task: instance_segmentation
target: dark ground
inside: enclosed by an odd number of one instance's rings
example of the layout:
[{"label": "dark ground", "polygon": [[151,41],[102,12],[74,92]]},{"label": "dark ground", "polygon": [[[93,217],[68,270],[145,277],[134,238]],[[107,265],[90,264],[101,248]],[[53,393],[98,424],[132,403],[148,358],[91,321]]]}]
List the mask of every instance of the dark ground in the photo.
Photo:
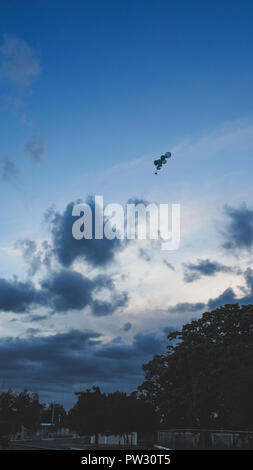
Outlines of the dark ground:
[{"label": "dark ground", "polygon": [[138,450],[146,450],[154,448],[149,444],[143,444],[136,446],[125,446],[101,445],[97,447],[91,444],[84,443],[83,439],[60,438],[62,439],[47,439],[27,441],[13,441],[9,443],[8,450],[43,450],[41,449],[50,450],[80,450],[109,449],[123,449],[127,450],[131,449]]}]

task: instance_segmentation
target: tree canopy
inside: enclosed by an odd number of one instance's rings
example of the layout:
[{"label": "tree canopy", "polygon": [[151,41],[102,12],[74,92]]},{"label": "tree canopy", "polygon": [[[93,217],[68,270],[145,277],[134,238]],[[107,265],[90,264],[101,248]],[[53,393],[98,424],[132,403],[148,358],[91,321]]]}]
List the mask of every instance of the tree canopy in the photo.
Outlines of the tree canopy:
[{"label": "tree canopy", "polygon": [[157,425],[157,417],[152,406],[136,396],[136,392],[129,395],[123,392],[117,392],[106,394],[101,392],[98,386],[77,394],[78,400],[74,407],[68,413],[70,427],[80,434],[89,435],[108,434],[122,435],[130,433],[134,431],[146,431],[155,429]]},{"label": "tree canopy", "polygon": [[184,325],[180,331],[170,333],[168,337],[170,343],[165,354],[156,356],[148,363],[143,366],[145,380],[139,388],[140,395],[154,405],[159,412],[161,421],[166,426],[184,428],[189,427],[252,428],[253,412],[253,305],[241,306],[237,304],[231,304],[203,314],[201,318]]},{"label": "tree canopy", "polygon": [[6,392],[0,392],[0,435],[9,435],[19,431],[22,425],[33,432],[39,427],[40,421],[41,413],[45,405],[39,402],[39,396],[35,393],[31,394],[26,390],[17,394],[10,390]]},{"label": "tree canopy", "polygon": [[28,430],[33,433],[39,428],[41,422],[49,422],[53,424],[56,429],[66,424],[66,413],[64,409],[60,404],[52,403],[47,406],[39,401],[39,395],[36,393],[31,394],[26,390],[19,393],[15,393],[11,389],[6,392],[0,392],[0,436],[8,436],[17,432],[24,426]]}]

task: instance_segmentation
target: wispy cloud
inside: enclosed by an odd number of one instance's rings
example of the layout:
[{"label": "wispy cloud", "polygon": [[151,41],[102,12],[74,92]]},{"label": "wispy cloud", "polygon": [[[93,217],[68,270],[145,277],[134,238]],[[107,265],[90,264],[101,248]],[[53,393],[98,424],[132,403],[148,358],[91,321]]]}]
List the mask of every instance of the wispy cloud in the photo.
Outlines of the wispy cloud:
[{"label": "wispy cloud", "polygon": [[40,163],[42,161],[45,150],[45,139],[41,136],[33,136],[27,143],[25,147],[25,153],[29,156],[32,161],[36,163]]},{"label": "wispy cloud", "polygon": [[39,76],[41,72],[41,67],[39,58],[37,57],[33,48],[23,39],[11,34],[4,34],[2,43],[0,46],[0,80],[5,86],[1,99],[3,106],[7,109],[19,120],[21,124],[28,126],[32,125],[30,118],[27,116],[26,103],[26,94],[34,82]]},{"label": "wispy cloud", "polygon": [[241,151],[249,148],[253,148],[253,126],[252,122],[251,122],[244,119],[230,122],[223,124],[195,139],[186,138],[174,145],[171,150],[172,154],[178,157],[183,157],[186,159],[197,159],[209,156],[211,156],[222,151],[236,151],[241,152]]},{"label": "wispy cloud", "polygon": [[0,78],[4,79],[14,86],[20,89],[26,89],[39,75],[41,70],[40,61],[35,55],[33,48],[24,40],[14,35],[5,34],[3,43],[0,48]]},{"label": "wispy cloud", "polygon": [[232,267],[224,265],[216,261],[212,261],[209,259],[199,259],[194,263],[184,263],[184,280],[189,283],[199,279],[204,276],[213,276],[217,273],[230,273],[236,271]]},{"label": "wispy cloud", "polygon": [[174,271],[175,271],[175,267],[165,259],[164,258],[163,262],[168,268]]},{"label": "wispy cloud", "polygon": [[7,182],[11,181],[16,180],[19,174],[19,170],[16,165],[12,160],[12,159],[9,155],[5,155],[0,161],[1,176],[2,180]]},{"label": "wispy cloud", "polygon": [[141,157],[134,159],[127,162],[122,163],[114,165],[111,169],[111,171],[114,170],[122,170],[126,169],[133,168],[140,165],[141,164],[146,160],[147,160],[147,157]]}]

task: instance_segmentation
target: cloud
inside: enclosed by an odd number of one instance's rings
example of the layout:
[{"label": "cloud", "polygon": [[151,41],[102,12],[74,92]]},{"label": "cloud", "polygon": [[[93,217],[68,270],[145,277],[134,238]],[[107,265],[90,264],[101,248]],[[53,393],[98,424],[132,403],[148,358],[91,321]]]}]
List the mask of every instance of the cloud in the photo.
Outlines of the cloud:
[{"label": "cloud", "polygon": [[133,160],[118,164],[114,165],[110,170],[111,171],[118,170],[123,171],[133,167],[135,167],[141,164],[146,160],[145,157],[138,157],[140,158],[133,159]]},{"label": "cloud", "polygon": [[96,353],[97,356],[111,359],[120,360],[128,360],[132,358],[145,357],[143,356],[156,354],[163,351],[164,338],[162,342],[154,333],[145,334],[139,333],[134,336],[132,345],[131,346],[121,341],[121,337],[118,341],[112,341]]},{"label": "cloud", "polygon": [[153,355],[163,352],[167,341],[165,334],[159,339],[155,333],[149,334],[139,334],[135,335],[131,344],[124,343],[120,337],[105,344],[101,342],[101,336],[98,332],[91,330],[79,331],[70,329],[70,331],[47,336],[34,336],[32,332],[24,338],[0,338],[0,374],[5,377],[7,385],[17,390],[26,387],[33,391],[38,391],[42,397],[49,394],[56,400],[62,401],[65,392],[69,404],[75,402],[74,391],[87,388],[95,384],[102,386],[103,390],[112,391],[119,389],[129,391],[134,390],[143,380],[142,364],[151,359]]},{"label": "cloud", "polygon": [[142,248],[140,248],[138,252],[139,256],[147,262],[151,261],[151,257],[147,251]]},{"label": "cloud", "polygon": [[64,270],[60,272],[51,273],[48,277],[42,281],[42,288],[48,295],[48,302],[51,308],[57,312],[64,312],[70,310],[81,310],[92,302],[92,292],[94,288],[94,282],[83,276],[80,273],[68,270]]},{"label": "cloud", "polygon": [[28,274],[32,276],[39,270],[40,270],[42,266],[49,268],[51,267],[52,253],[52,249],[50,245],[47,241],[43,241],[40,246],[33,240],[26,239],[20,241],[15,244],[15,248],[21,250],[23,256],[29,267],[28,270]]},{"label": "cloud", "polygon": [[27,330],[26,328],[25,335],[28,336],[35,335],[42,332],[41,331],[39,328],[28,328]]},{"label": "cloud", "polygon": [[225,214],[229,219],[227,224],[226,229],[223,234],[226,240],[223,247],[229,250],[237,250],[244,249],[248,250],[252,248],[253,244],[253,210],[247,208],[246,204],[243,204],[238,210],[229,206],[225,206]]},{"label": "cloud", "polygon": [[201,302],[191,303],[186,302],[184,303],[178,303],[173,306],[170,306],[168,310],[170,314],[171,313],[187,314],[188,313],[200,313],[204,311],[208,311],[213,310],[223,305],[237,303],[241,305],[253,304],[253,271],[251,268],[247,268],[247,270],[243,273],[246,284],[246,289],[245,287],[241,288],[241,289],[245,295],[238,296],[231,287],[224,290],[221,294],[216,297],[208,299],[206,303]]},{"label": "cloud", "polygon": [[[100,275],[92,281],[80,273],[65,269],[59,272],[51,273],[47,279],[42,281],[41,285],[46,294],[48,299],[48,303],[53,310],[57,312],[65,312],[69,310],[77,310],[79,311],[90,305],[93,315],[98,316],[103,316],[113,314],[119,307],[123,307],[127,304],[128,296],[126,292],[118,293],[112,281],[106,276]],[[96,299],[96,294],[101,289],[106,289],[110,291],[111,297],[108,301]]]},{"label": "cloud", "polygon": [[223,159],[227,159],[227,163],[231,163],[231,151],[234,155],[239,152],[241,153],[245,150],[252,149],[252,136],[253,126],[250,121],[240,119],[221,124],[212,131],[196,139],[184,139],[171,149],[172,155],[180,160],[186,166],[187,170],[191,165],[191,168],[202,159],[204,154],[206,160],[211,158],[213,160],[218,156],[222,155]]},{"label": "cloud", "polygon": [[207,307],[208,309],[212,310],[217,308],[223,305],[235,303],[239,301],[239,299],[237,299],[235,294],[232,288],[227,288],[222,294],[217,297],[212,299],[212,298],[208,300]]},{"label": "cloud", "polygon": [[1,174],[2,180],[7,182],[14,180],[16,180],[19,174],[19,170],[14,162],[12,161],[10,156],[9,155],[5,155],[0,161],[1,170]]},{"label": "cloud", "polygon": [[[51,209],[46,213],[46,220],[50,222],[52,238],[53,240],[53,250],[59,262],[65,267],[69,267],[76,259],[82,259],[94,267],[102,267],[113,261],[117,252],[124,248],[124,244],[120,240],[116,238],[112,240],[106,238],[102,239],[95,239],[94,235],[95,217],[95,210],[94,199],[91,197],[87,197],[86,203],[92,208],[92,221],[93,239],[88,239],[76,240],[72,234],[72,226],[77,217],[72,217],[72,211],[75,204],[73,201],[69,203],[62,214]],[[76,201],[79,203],[82,201]]]},{"label": "cloud", "polygon": [[[95,202],[93,196],[88,196],[86,202],[92,210],[92,239],[87,239],[77,240],[73,237],[72,230],[73,224],[79,218],[76,216],[72,216],[73,207],[77,204],[82,204],[81,200],[69,202],[62,213],[50,207],[45,213],[44,220],[49,226],[51,238],[50,242],[45,241],[39,245],[33,241],[28,239],[20,241],[15,246],[22,251],[24,259],[29,265],[29,274],[33,275],[43,266],[50,267],[54,256],[63,268],[70,268],[75,261],[83,261],[95,268],[103,268],[115,261],[116,254],[123,250],[127,245],[127,240],[121,240],[117,238],[110,240],[106,238],[100,239],[95,239]],[[140,247],[138,255],[147,261],[151,261],[151,253]],[[129,199],[127,203],[142,203],[148,205],[146,200],[136,199]],[[111,223],[108,219],[104,217],[104,225]],[[97,206],[96,211],[101,210]]]},{"label": "cloud", "polygon": [[168,268],[174,271],[175,271],[175,269],[173,265],[166,260],[164,258],[163,262]]},{"label": "cloud", "polygon": [[145,206],[145,207],[149,205],[150,203],[146,200],[142,198],[134,197],[133,198],[129,198],[127,201],[127,204],[132,204],[137,205],[141,204]]},{"label": "cloud", "polygon": [[[41,281],[40,288],[36,288],[31,282],[21,282],[15,279],[10,281],[4,279],[0,279],[0,311],[19,313],[26,313],[30,311],[32,307],[45,307],[52,310],[52,313],[64,313],[70,310],[80,311],[86,307],[90,307],[92,313],[96,316],[102,316],[112,314],[119,308],[125,306],[128,301],[128,296],[126,292],[118,293],[113,282],[106,276],[101,275],[91,281],[80,273],[66,269],[59,272],[49,272],[46,278]],[[95,298],[101,289],[109,291],[110,295],[109,300],[102,300]],[[32,320],[34,321],[38,320],[36,316]]]},{"label": "cloud", "polygon": [[7,280],[0,277],[0,311],[20,313],[24,313],[29,311],[32,306],[38,304],[43,304],[45,300],[42,295],[38,290],[34,288],[33,284],[29,282],[21,282],[15,279],[13,280]]},{"label": "cloud", "polygon": [[123,329],[126,333],[127,332],[132,328],[132,324],[129,322],[128,322],[123,325]]},{"label": "cloud", "polygon": [[31,322],[40,322],[44,320],[48,319],[48,315],[43,315],[36,314],[32,315],[29,315],[27,319],[26,320],[22,319],[22,321],[25,321],[30,323]]},{"label": "cloud", "polygon": [[203,309],[205,308],[205,303],[200,302],[194,303],[185,302],[183,303],[178,303],[173,306],[171,306],[168,308],[168,312],[171,313],[180,313],[178,314],[185,313],[194,313],[199,312]]},{"label": "cloud", "polygon": [[199,279],[204,276],[213,276],[217,273],[221,272],[226,273],[230,273],[235,271],[232,267],[226,266],[215,261],[211,261],[210,259],[203,259],[205,260],[198,259],[196,263],[184,263],[184,280],[189,283]]},{"label": "cloud", "polygon": [[166,335],[167,338],[169,334],[175,331],[178,331],[178,329],[172,326],[168,326],[164,328],[163,329],[163,330]]},{"label": "cloud", "polygon": [[103,316],[111,314],[119,308],[125,307],[128,303],[128,295],[127,291],[122,293],[114,293],[114,294],[110,302],[107,302],[99,300],[93,300],[92,305],[92,310],[94,315],[97,316]]},{"label": "cloud", "polygon": [[251,268],[247,268],[247,269],[244,274],[245,280],[247,285],[251,292],[253,292],[253,270]]},{"label": "cloud", "polygon": [[39,59],[36,57],[32,48],[26,41],[14,35],[6,34],[4,36],[4,40],[0,48],[0,78],[4,79],[19,89],[25,89],[39,76],[41,69]]},{"label": "cloud", "polygon": [[39,136],[33,136],[30,141],[26,143],[25,150],[26,154],[29,156],[32,161],[36,163],[40,163],[42,160],[45,150],[45,140],[43,137]]},{"label": "cloud", "polygon": [[232,288],[227,288],[223,293],[218,296],[214,298],[210,298],[206,303],[202,302],[188,302],[178,303],[168,308],[168,312],[174,314],[180,314],[185,315],[194,313],[199,314],[203,313],[204,311],[208,311],[213,310],[221,306],[226,304],[239,303],[248,303],[242,301],[247,299],[246,298],[242,299],[237,298]]}]

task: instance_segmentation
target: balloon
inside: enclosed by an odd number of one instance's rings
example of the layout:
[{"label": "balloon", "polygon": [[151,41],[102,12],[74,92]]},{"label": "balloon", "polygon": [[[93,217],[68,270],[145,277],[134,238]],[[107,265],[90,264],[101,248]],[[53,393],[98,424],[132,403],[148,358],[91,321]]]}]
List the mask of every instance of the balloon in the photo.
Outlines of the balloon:
[{"label": "balloon", "polygon": [[160,158],[154,161],[154,165],[156,166],[156,170],[155,174],[157,175],[159,170],[161,170],[162,166],[163,165],[167,163],[167,159],[172,157],[171,152],[166,152],[166,153],[160,156]]},{"label": "balloon", "polygon": [[166,158],[171,158],[171,152],[166,152],[165,154]]}]

